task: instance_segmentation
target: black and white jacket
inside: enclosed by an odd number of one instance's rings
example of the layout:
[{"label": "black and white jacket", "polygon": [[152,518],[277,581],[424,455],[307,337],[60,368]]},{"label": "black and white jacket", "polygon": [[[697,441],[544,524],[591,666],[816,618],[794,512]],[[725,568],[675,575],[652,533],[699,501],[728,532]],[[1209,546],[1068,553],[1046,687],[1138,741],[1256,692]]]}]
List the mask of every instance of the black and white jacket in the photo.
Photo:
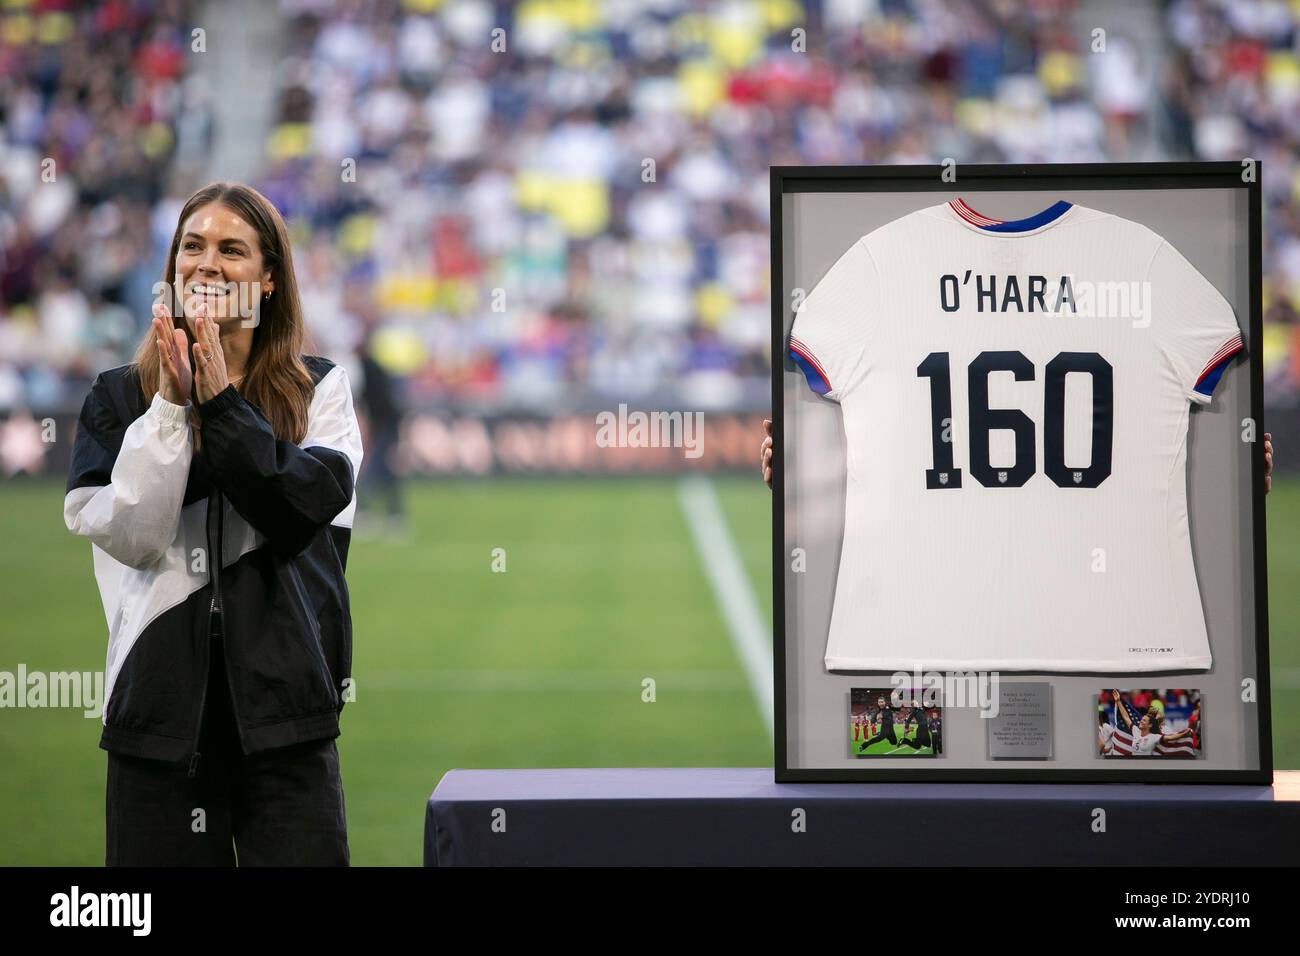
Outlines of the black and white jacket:
[{"label": "black and white jacket", "polygon": [[96,576],[109,629],[101,748],[120,753],[198,765],[197,744],[205,703],[213,618],[219,616],[233,710],[245,754],[336,735],[351,663],[351,623],[345,573],[362,447],[345,370],[322,358],[304,359],[316,385],[302,445],[277,439],[265,417],[231,386],[197,408],[202,430],[198,454],[188,421],[190,410],[157,396],[147,405],[131,365],[100,374],[81,410],[64,508],[66,527],[91,540]]}]

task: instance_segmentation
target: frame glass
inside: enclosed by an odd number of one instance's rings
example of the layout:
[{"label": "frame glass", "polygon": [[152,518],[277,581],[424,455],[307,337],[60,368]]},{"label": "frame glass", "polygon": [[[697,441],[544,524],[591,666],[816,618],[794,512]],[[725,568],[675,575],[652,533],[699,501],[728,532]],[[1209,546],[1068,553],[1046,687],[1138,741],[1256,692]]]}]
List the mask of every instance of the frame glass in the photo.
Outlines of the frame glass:
[{"label": "frame glass", "polygon": [[[776,782],[898,781],[1272,783],[1263,468],[1263,389],[1256,344],[1261,342],[1261,201],[1258,163],[915,166],[772,168],[773,542]],[[1208,405],[1192,405],[1187,428],[1187,508],[1193,557],[1214,664],[1207,670],[1083,673],[1020,669],[994,675],[984,694],[1022,692],[1013,707],[1032,709],[1019,731],[1000,726],[995,748],[988,721],[961,690],[979,691],[960,673],[928,674],[942,685],[935,708],[918,698],[916,681],[880,671],[829,671],[824,658],[844,535],[846,435],[839,406],[812,391],[788,349],[797,306],[857,239],[913,211],[958,199],[987,214],[1012,220],[1030,216],[1062,200],[1143,224],[1170,243],[1233,307],[1246,351],[1225,369]],[[874,761],[853,753],[853,735],[879,726],[864,692],[892,685],[910,699],[891,701],[914,728],[913,702],[927,725],[942,728],[942,745],[920,761],[888,748]],[[1172,725],[1194,724],[1195,752],[1124,760],[1105,746],[1107,721],[1123,735],[1128,729],[1110,690],[1119,689],[1129,717],[1150,705]],[[1007,759],[1004,734],[1021,734],[1027,758]],[[1015,684],[1048,684],[1044,698]],[[1169,734],[1168,755],[1191,748],[1174,744],[1181,731]]]}]

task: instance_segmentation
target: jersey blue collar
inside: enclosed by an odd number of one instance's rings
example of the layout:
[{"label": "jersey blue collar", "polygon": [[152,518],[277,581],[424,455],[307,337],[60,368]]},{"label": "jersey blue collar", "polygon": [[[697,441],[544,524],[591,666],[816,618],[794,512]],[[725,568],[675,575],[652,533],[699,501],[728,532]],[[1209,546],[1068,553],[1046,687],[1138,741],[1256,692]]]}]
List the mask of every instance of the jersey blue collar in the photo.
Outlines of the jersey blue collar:
[{"label": "jersey blue collar", "polygon": [[1072,203],[1059,201],[1038,213],[1022,219],[1010,221],[997,220],[983,215],[972,209],[964,200],[957,198],[947,203],[953,212],[967,222],[983,231],[1001,234],[1027,232],[1038,229],[1058,219],[1072,208]]}]

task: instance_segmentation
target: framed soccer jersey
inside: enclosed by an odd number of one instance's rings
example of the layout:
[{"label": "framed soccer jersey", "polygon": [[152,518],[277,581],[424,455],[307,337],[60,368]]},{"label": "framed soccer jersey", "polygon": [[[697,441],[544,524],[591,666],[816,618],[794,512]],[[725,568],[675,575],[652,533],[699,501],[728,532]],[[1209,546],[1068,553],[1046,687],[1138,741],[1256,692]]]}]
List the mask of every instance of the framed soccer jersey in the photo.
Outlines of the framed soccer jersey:
[{"label": "framed soccer jersey", "polygon": [[[773,169],[774,543],[778,779],[1106,779],[1236,779],[1269,776],[1260,373],[1250,344],[1260,342],[1257,163],[988,167],[777,168]],[[1071,706],[1095,699],[1097,679],[1126,686],[1155,671],[1218,702],[1213,728],[1197,762],[1097,764],[1095,714],[1074,739]],[[892,675],[911,688],[928,681],[944,693],[947,740],[943,756],[920,766],[844,759],[843,700],[864,675]],[[982,725],[1000,680],[1044,679],[1052,683],[1052,756],[1036,768],[1004,769],[989,758]]]}]

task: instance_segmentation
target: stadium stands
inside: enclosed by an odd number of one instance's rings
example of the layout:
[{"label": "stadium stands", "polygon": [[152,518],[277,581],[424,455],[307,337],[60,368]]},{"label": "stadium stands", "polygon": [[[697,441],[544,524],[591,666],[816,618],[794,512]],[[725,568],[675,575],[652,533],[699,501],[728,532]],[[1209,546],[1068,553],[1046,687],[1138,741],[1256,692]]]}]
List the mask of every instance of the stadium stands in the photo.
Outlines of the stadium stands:
[{"label": "stadium stands", "polygon": [[[293,228],[309,323],[322,351],[342,359],[359,344],[363,324],[347,303],[350,283],[372,284],[384,319],[372,343],[375,357],[403,380],[413,408],[572,411],[632,400],[645,406],[756,410],[768,404],[767,166],[777,163],[1027,162],[1257,157],[1265,161],[1269,399],[1292,402],[1300,384],[1300,349],[1293,340],[1300,289],[1300,180],[1296,160],[1300,82],[1295,5],[1176,0],[1163,13],[1164,58],[1139,57],[1122,30],[1111,31],[1104,55],[1089,51],[1091,6],[1066,0],[942,4],[924,1],[695,4],[684,0],[443,4],[427,0],[365,4],[281,0],[285,42],[276,76],[274,119],[254,183],[276,201]],[[0,36],[0,411],[74,407],[95,370],[126,360],[148,320],[148,303],[179,203],[206,171],[199,161],[213,135],[209,90],[186,79],[194,4],[114,0],[89,6],[31,0],[7,4]],[[339,174],[345,160],[355,160],[355,183]],[[51,183],[41,179],[46,158],[58,173]]]}]

